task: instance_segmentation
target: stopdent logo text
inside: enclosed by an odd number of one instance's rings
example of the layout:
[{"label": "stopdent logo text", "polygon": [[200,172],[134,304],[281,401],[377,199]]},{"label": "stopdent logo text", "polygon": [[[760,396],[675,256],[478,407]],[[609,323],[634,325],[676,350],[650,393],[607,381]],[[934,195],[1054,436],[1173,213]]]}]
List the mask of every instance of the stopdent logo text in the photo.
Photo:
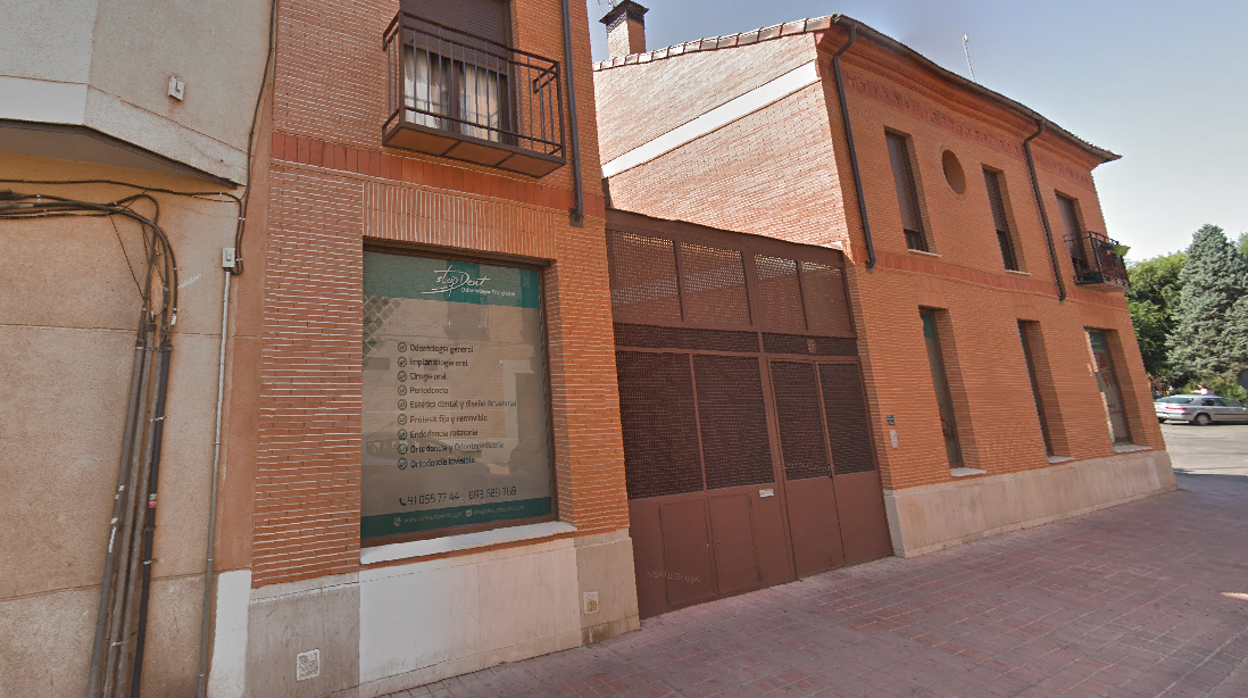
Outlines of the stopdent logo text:
[{"label": "stopdent logo text", "polygon": [[426,294],[447,293],[463,287],[478,288],[482,287],[485,282],[491,280],[487,275],[474,279],[465,271],[453,269],[453,265],[448,265],[448,269],[437,271],[436,283],[441,287],[421,293]]}]

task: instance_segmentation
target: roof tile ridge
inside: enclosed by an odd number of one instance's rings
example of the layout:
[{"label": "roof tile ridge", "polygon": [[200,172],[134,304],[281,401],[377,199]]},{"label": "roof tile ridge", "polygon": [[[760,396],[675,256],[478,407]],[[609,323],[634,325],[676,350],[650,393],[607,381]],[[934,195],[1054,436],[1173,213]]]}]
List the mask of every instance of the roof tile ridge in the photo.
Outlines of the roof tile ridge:
[{"label": "roof tile ridge", "polygon": [[821,31],[825,31],[831,27],[832,14],[818,17],[806,18],[723,36],[707,37],[665,47],[642,53],[613,57],[593,64],[593,71],[597,72],[621,66],[652,62],[689,53],[709,51],[748,45],[779,38]]}]

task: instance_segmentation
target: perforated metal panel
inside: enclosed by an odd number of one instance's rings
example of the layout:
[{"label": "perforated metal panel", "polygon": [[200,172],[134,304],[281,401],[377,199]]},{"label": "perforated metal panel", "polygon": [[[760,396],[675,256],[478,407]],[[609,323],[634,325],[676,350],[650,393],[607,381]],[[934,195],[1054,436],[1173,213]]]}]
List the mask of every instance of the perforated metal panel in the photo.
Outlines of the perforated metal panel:
[{"label": "perforated metal panel", "polygon": [[698,408],[708,489],[773,482],[775,478],[758,359],[753,357],[694,355],[693,360],[697,390]]},{"label": "perforated metal panel", "polygon": [[610,278],[613,314],[616,319],[625,322],[679,322],[681,318],[681,306],[677,282],[675,244],[670,240],[627,233],[611,232],[608,236],[610,256]]},{"label": "perforated metal panel", "polygon": [[815,337],[804,335],[797,335],[767,333],[763,335],[765,352],[776,354],[791,354],[817,356],[857,356],[857,344],[855,339],[849,338],[825,337]]},{"label": "perforated metal panel", "polygon": [[813,333],[842,334],[853,334],[854,330],[850,313],[843,272],[840,268],[814,262],[802,261],[800,265],[802,291],[806,314],[808,330]]},{"label": "perforated metal panel", "polygon": [[869,413],[859,367],[852,364],[837,365],[826,364],[818,366],[823,393],[828,432],[832,446],[834,470],[837,475],[872,471],[877,468],[875,453],[870,432]]},{"label": "perforated metal panel", "polygon": [[825,426],[821,414],[814,364],[804,363],[772,362],[771,370],[786,477],[790,480],[832,475],[824,437]]},{"label": "perforated metal panel", "polygon": [[863,385],[856,362],[822,366],[819,361],[852,361],[857,353],[840,252],[609,210],[611,274],[626,474],[641,613],[645,617],[724,595],[888,554],[888,538]]},{"label": "perforated metal panel", "polygon": [[616,346],[623,347],[666,349],[671,348],[737,352],[759,352],[759,341],[757,332],[741,332],[616,323],[614,327]]},{"label": "perforated metal panel", "polygon": [[644,353],[620,351],[616,354],[620,399],[620,409],[626,466],[626,484],[630,500],[703,490],[703,482],[699,452],[689,355]]},{"label": "perforated metal panel", "polygon": [[687,243],[680,243],[679,247],[681,275],[683,279],[683,307],[686,321],[704,324],[749,326],[750,318],[741,251]]},{"label": "perforated metal panel", "polygon": [[797,264],[796,260],[756,254],[755,261],[759,285],[760,313],[764,326],[770,329],[799,332],[806,329]]}]

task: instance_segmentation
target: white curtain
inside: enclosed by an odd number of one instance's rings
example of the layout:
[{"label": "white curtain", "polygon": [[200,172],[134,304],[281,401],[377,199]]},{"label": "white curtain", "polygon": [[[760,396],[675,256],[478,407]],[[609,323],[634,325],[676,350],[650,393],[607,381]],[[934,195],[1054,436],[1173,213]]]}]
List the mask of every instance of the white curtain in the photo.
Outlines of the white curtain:
[{"label": "white curtain", "polygon": [[408,122],[439,129],[450,129],[450,122],[433,115],[451,115],[449,60],[437,54],[423,50],[417,51],[411,46],[405,46],[405,114]]},{"label": "white curtain", "polygon": [[460,118],[468,123],[462,124],[462,131],[465,135],[497,142],[501,140],[501,108],[499,84],[500,78],[499,73],[477,66],[458,64],[457,69],[460,79]]},{"label": "white curtain", "polygon": [[[500,84],[504,78],[497,72],[479,66],[469,65],[411,45],[404,47],[404,78],[405,118],[407,122],[444,130],[457,130],[465,135],[496,142],[501,142],[502,108]],[[438,116],[453,116],[464,123],[456,122]],[[452,85],[452,66],[455,79]],[[457,93],[453,99],[452,90]]]}]

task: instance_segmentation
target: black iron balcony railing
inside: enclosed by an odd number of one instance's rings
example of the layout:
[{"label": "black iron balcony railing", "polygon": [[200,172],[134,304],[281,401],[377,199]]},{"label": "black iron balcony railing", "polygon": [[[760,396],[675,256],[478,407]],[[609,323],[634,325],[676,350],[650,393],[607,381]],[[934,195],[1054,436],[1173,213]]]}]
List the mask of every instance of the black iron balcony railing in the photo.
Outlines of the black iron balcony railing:
[{"label": "black iron balcony railing", "polygon": [[[1125,248],[1115,241],[1102,234],[1090,231],[1083,234],[1077,239],[1067,238],[1072,254],[1076,285],[1107,285],[1127,288],[1129,283],[1125,260]],[[1080,252],[1088,256],[1079,256]]]},{"label": "black iron balcony railing", "polygon": [[407,12],[399,12],[384,33],[384,47],[388,57],[388,117],[382,130],[385,144],[467,161],[540,177],[566,164],[562,85],[559,63],[436,23]]}]

